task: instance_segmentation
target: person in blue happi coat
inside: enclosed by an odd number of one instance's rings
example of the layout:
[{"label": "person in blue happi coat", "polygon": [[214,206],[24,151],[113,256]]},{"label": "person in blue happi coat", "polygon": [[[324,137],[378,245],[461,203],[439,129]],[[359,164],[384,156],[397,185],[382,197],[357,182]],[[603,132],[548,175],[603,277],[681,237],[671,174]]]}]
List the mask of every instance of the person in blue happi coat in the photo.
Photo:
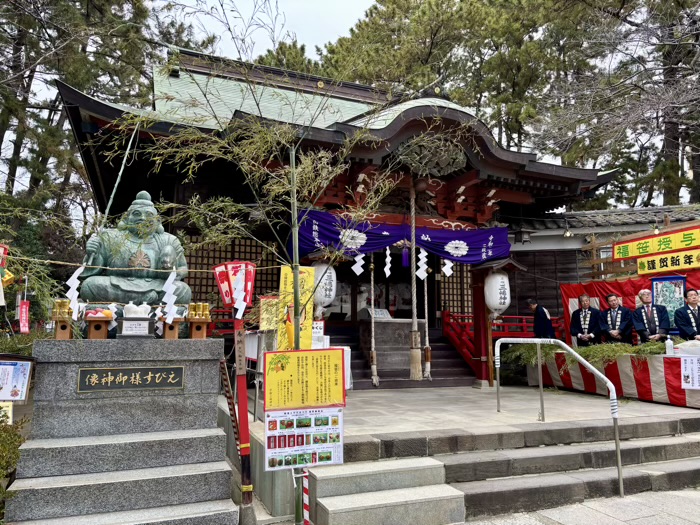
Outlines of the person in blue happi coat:
[{"label": "person in blue happi coat", "polygon": [[665,306],[652,303],[652,292],[647,289],[641,289],[638,295],[642,305],[636,309],[633,315],[633,323],[635,330],[639,336],[641,344],[651,341],[662,342],[666,340],[670,329],[670,321],[668,312]]},{"label": "person in blue happi coat", "polygon": [[571,317],[570,332],[573,338],[576,339],[578,346],[588,346],[600,342],[601,328],[601,314],[599,310],[590,306],[590,297],[586,294],[579,296],[579,302],[580,308],[574,311]]},{"label": "person in blue happi coat", "polygon": [[602,313],[601,317],[602,323],[602,330],[605,335],[607,342],[619,342],[627,344],[633,344],[632,333],[633,326],[632,317],[632,312],[627,308],[621,305],[620,299],[615,293],[607,295],[606,299],[609,309]]},{"label": "person in blue happi coat", "polygon": [[549,312],[542,306],[538,304],[537,300],[531,298],[526,301],[530,310],[533,312],[534,320],[533,332],[536,338],[547,338],[554,339],[555,335],[553,326]]},{"label": "person in blue happi coat", "polygon": [[685,292],[686,305],[676,310],[674,316],[675,324],[679,331],[680,336],[686,340],[700,340],[700,332],[697,330],[700,325],[700,319],[698,309],[698,304],[700,296],[695,289],[687,289]]}]

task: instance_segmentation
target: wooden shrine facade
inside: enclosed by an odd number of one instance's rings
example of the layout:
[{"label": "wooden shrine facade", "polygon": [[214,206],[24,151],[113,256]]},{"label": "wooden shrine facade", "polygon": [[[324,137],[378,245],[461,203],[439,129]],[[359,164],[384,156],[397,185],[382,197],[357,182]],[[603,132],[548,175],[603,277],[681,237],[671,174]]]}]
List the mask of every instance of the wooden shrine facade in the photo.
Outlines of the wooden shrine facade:
[{"label": "wooden shrine facade", "polygon": [[[365,129],[375,138],[374,146],[358,145],[352,150],[349,168],[326,188],[315,205],[330,212],[360,201],[362,183],[385,165],[389,157],[411,138],[426,132],[450,136],[457,128],[470,130],[469,138],[459,141],[461,160],[452,172],[428,181],[427,187],[416,195],[417,225],[442,230],[466,229],[500,225],[498,214],[536,216],[572,201],[582,199],[609,181],[611,175],[600,175],[597,170],[564,167],[538,161],[535,154],[510,151],[500,147],[485,124],[449,99],[436,97],[392,97],[369,86],[347,83],[180,50],[178,66],[166,74],[155,74],[153,107],[146,110],[104,102],[59,82],[58,87],[98,205],[104,211],[117,179],[120,166],[108,160],[104,152],[111,147],[103,138],[112,132],[114,121],[133,113],[155,117],[150,128],[139,132],[139,141],[148,141],[153,134],[168,135],[174,127],[185,125],[173,116],[182,114],[176,105],[196,97],[203,82],[211,83],[224,97],[216,108],[218,121],[234,127],[239,119],[249,119],[254,112],[249,99],[256,88],[263,102],[257,105],[257,118],[304,127],[306,136],[301,147],[337,149],[347,138]],[[140,155],[130,163],[115,194],[112,214],[125,211],[137,190],[148,190],[155,199],[183,203],[196,195],[203,200],[225,195],[244,203],[253,202],[243,185],[239,167],[219,160],[208,163],[192,182],[174,169],[166,167],[154,174],[149,160]],[[467,315],[484,300],[473,295],[472,268],[456,264],[452,277],[431,275],[429,309],[435,308],[435,322],[443,308]],[[408,221],[408,192],[411,176],[403,176],[373,221],[399,224]],[[255,257],[256,251],[245,242],[190,255],[190,268],[200,270],[226,260]],[[292,105],[324,100],[332,109],[315,122],[304,121],[304,111],[290,111],[276,102],[284,97]],[[215,299],[216,287],[212,277],[197,273],[188,278],[195,292]],[[274,289],[278,281],[272,271],[258,272],[258,289],[262,294]],[[205,133],[219,133],[215,125],[203,118],[197,127]],[[432,261],[433,268],[440,268],[440,261]],[[364,283],[358,281],[357,294]]]}]

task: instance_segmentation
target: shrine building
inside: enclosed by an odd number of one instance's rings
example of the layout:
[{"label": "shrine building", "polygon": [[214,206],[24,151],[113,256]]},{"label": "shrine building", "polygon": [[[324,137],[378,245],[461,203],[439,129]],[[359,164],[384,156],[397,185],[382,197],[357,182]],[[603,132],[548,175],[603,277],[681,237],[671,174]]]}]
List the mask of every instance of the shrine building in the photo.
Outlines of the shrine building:
[{"label": "shrine building", "polygon": [[[265,121],[290,124],[305,129],[301,149],[338,148],[346,139],[361,130],[369,131],[376,141],[374,148],[359,142],[350,154],[350,167],[330,184],[313,206],[320,222],[328,225],[339,217],[338,212],[358,198],[363,182],[409,139],[425,132],[449,135],[468,128],[470,137],[459,140],[459,150],[432,153],[452,169],[439,178],[428,177],[415,194],[417,244],[428,252],[429,273],[426,300],[421,283],[417,290],[418,314],[437,335],[443,328],[444,315],[472,316],[471,345],[457,349],[474,378],[484,380],[488,342],[487,317],[483,289],[484,278],[492,267],[528,271],[509,257],[518,218],[544,218],[546,213],[592,194],[613,176],[594,169],[579,169],[541,162],[534,153],[510,151],[501,147],[485,124],[460,105],[434,93],[418,96],[395,95],[369,86],[229,60],[182,49],[171,57],[169,71],[154,71],[152,107],[134,108],[100,100],[59,82],[58,86],[98,207],[105,210],[121,167],[121,155],[110,161],[105,154],[112,147],[105,138],[114,133],[114,122],[130,114],[152,117],[150,128],[138,132],[138,142],[147,143],[153,134],[167,135],[184,126],[193,126],[205,133],[216,133],[254,116]],[[128,165],[117,188],[110,214],[124,213],[137,191],[147,190],[155,199],[184,204],[197,194],[202,200],[223,196],[244,204],[254,201],[242,184],[240,167],[217,159],[204,164],[192,181],[167,164],[154,174],[152,161],[139,154]],[[411,318],[410,270],[402,264],[408,244],[405,233],[410,230],[409,192],[414,177],[396,172],[400,182],[369,221],[379,236],[384,229],[396,242],[375,253],[375,304],[396,319]],[[369,257],[360,276],[351,270],[354,260],[337,265],[337,295],[326,314],[328,333],[346,337],[354,332],[369,301]],[[272,256],[250,240],[238,240],[227,246],[215,246],[188,255],[189,269],[204,270],[224,261],[249,259],[263,268],[256,274],[256,295],[274,294],[278,288],[279,271]],[[218,289],[212,274],[192,272],[187,280],[197,300],[218,301]],[[302,262],[314,251],[314,229],[302,227],[300,238]],[[391,266],[390,276],[384,272],[388,247]],[[452,272],[442,272],[446,260],[452,260]],[[185,228],[186,234],[196,239],[200,232]],[[277,242],[271,234],[263,238],[270,246]],[[216,97],[205,97],[203,93],[216,93]]]}]

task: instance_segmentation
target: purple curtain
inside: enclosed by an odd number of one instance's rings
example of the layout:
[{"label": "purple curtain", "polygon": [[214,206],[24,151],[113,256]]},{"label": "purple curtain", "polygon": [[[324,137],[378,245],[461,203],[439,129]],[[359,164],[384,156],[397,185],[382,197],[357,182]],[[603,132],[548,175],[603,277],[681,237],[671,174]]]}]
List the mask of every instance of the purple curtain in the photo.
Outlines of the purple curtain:
[{"label": "purple curtain", "polygon": [[[308,211],[306,217],[300,226],[299,237],[300,257],[324,248],[332,247],[352,256],[380,251],[400,241],[410,242],[410,224],[397,226],[377,224],[368,222],[355,224],[337,215],[320,211]],[[428,252],[453,261],[468,264],[479,264],[490,260],[506,258],[510,253],[507,228],[497,228],[466,230],[438,230],[427,228],[416,228],[416,244]],[[300,213],[301,221],[305,213]]]}]

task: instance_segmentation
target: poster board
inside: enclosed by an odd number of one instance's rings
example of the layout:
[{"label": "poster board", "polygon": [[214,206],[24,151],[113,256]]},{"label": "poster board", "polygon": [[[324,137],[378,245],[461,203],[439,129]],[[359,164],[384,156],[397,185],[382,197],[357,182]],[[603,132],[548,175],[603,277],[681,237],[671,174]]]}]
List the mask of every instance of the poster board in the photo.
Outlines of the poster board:
[{"label": "poster board", "polygon": [[264,403],[265,411],[336,406],[345,406],[344,354],[342,349],[336,349],[265,352],[264,357]]},{"label": "poster board", "polygon": [[678,332],[674,320],[674,314],[677,309],[682,308],[685,304],[684,296],[686,281],[685,276],[671,276],[667,277],[652,278],[652,302],[666,307],[668,311],[671,327],[671,334],[677,334]]},{"label": "poster board", "polygon": [[680,358],[681,362],[681,385],[682,389],[691,390],[700,390],[700,357],[690,356],[683,356]]},{"label": "poster board", "polygon": [[22,357],[9,354],[4,354],[0,356],[0,402],[5,401],[26,401],[29,391],[29,387],[33,364],[31,358],[22,359]]},{"label": "poster board", "polygon": [[265,412],[265,436],[266,440],[265,453],[265,471],[271,471],[297,467],[307,467],[319,465],[343,464],[343,407],[277,411]]},{"label": "poster board", "polygon": [[260,308],[260,318],[259,329],[262,331],[268,331],[277,330],[279,323],[277,317],[279,308],[278,306],[279,296],[262,296],[259,298]]}]

